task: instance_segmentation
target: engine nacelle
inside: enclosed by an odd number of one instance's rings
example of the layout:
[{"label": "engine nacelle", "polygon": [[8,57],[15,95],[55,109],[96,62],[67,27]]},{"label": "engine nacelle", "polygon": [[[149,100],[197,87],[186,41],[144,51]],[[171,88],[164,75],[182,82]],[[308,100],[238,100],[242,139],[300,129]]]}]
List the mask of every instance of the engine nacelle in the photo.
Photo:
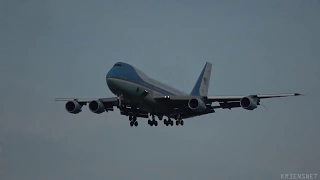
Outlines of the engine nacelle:
[{"label": "engine nacelle", "polygon": [[81,112],[82,110],[82,105],[80,105],[78,101],[74,100],[72,101],[68,101],[65,105],[66,110],[70,113],[75,114],[77,114]]},{"label": "engine nacelle", "polygon": [[256,109],[259,104],[259,100],[257,99],[251,98],[253,97],[247,96],[249,97],[243,97],[240,101],[240,103],[241,107],[247,110],[252,110]]},{"label": "engine nacelle", "polygon": [[92,101],[89,103],[89,107],[90,111],[97,114],[101,114],[101,113],[105,112],[105,107],[104,105],[101,101],[97,100],[93,100],[95,101]]},{"label": "engine nacelle", "polygon": [[190,99],[188,103],[188,107],[193,110],[197,112],[202,112],[206,110],[207,109],[205,104],[202,100],[197,98],[192,98],[194,99]]}]

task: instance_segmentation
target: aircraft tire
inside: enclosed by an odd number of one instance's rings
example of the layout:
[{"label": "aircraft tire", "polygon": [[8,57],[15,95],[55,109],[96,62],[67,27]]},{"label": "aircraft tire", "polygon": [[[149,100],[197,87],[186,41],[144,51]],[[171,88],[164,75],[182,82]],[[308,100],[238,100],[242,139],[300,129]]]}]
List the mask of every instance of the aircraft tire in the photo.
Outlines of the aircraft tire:
[{"label": "aircraft tire", "polygon": [[148,120],[148,124],[151,126],[153,126],[154,125],[153,120]]},{"label": "aircraft tire", "polygon": [[130,124],[131,128],[134,124],[133,123],[135,122],[131,121]]},{"label": "aircraft tire", "polygon": [[176,126],[179,126],[179,121],[176,121]]},{"label": "aircraft tire", "polygon": [[138,125],[138,122],[136,121],[135,120],[134,124],[137,128]]},{"label": "aircraft tire", "polygon": [[182,119],[180,123],[182,127],[184,125],[184,121]]}]

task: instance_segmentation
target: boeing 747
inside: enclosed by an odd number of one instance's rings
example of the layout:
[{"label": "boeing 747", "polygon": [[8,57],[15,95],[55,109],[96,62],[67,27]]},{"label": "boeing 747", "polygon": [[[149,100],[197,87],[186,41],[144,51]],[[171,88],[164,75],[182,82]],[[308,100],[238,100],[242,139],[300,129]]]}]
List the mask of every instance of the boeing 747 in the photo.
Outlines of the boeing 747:
[{"label": "boeing 747", "polygon": [[[115,97],[94,99],[56,98],[55,101],[66,101],[65,108],[69,113],[76,114],[81,113],[83,105],[88,105],[91,112],[98,114],[109,111],[113,111],[115,107],[119,109],[121,114],[129,117],[130,126],[138,126],[137,118],[147,118],[149,126],[158,126],[158,122],[155,117],[163,121],[166,126],[180,125],[184,126],[184,119],[186,119],[207,114],[214,113],[216,108],[228,109],[240,107],[247,110],[253,110],[257,108],[261,99],[282,97],[295,96],[299,96],[299,93],[275,94],[236,96],[208,96],[208,91],[211,73],[212,64],[208,62],[205,65],[190,94],[183,92],[149,77],[144,73],[138,69],[127,63],[121,62],[117,62],[106,75],[106,82],[108,87]],[[213,105],[214,102],[218,105]]]}]

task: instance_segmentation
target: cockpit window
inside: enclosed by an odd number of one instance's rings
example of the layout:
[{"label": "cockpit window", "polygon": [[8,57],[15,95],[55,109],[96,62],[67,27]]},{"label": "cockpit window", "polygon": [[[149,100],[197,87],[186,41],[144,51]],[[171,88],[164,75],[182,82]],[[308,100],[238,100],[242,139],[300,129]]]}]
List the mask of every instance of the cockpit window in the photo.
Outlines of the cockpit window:
[{"label": "cockpit window", "polygon": [[123,65],[118,63],[113,66],[121,66]]}]

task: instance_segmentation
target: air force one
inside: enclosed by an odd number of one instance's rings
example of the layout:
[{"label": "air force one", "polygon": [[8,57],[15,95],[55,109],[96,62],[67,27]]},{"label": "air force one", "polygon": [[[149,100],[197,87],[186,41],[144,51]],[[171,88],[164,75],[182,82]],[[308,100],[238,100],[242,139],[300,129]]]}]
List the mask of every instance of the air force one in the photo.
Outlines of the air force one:
[{"label": "air force one", "polygon": [[150,126],[158,126],[158,122],[155,117],[163,121],[166,126],[174,124],[173,118],[176,125],[184,126],[184,119],[186,119],[207,114],[214,113],[216,109],[220,108],[224,109],[228,109],[240,107],[247,110],[253,110],[257,108],[261,99],[283,97],[302,95],[298,93],[276,94],[237,96],[208,96],[208,91],[211,73],[212,64],[208,62],[205,65],[190,94],[185,93],[163,83],[151,78],[138,69],[127,63],[121,62],[117,62],[106,75],[106,81],[107,85],[111,91],[116,97],[93,99],[56,98],[55,101],[66,101],[65,108],[69,113],[76,114],[81,112],[83,106],[88,104],[90,111],[97,114],[114,110],[114,107],[117,107],[122,115],[128,116],[130,122],[130,126],[138,126],[137,118],[152,118],[147,120]]}]

